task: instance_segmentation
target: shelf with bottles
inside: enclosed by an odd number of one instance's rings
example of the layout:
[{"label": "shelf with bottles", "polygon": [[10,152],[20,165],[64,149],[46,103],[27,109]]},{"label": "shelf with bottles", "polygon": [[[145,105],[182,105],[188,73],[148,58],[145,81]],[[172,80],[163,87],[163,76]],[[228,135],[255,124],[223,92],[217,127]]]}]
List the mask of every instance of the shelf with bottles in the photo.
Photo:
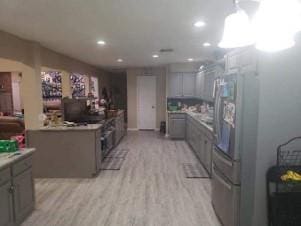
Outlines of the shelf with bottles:
[{"label": "shelf with bottles", "polygon": [[70,76],[71,86],[72,93],[72,97],[83,97],[86,95],[86,91],[87,85],[86,87],[87,76],[76,73],[72,73]]},{"label": "shelf with bottles", "polygon": [[42,93],[43,99],[61,99],[62,97],[62,77],[61,72],[55,71],[50,71],[46,72],[41,72],[42,84]]}]

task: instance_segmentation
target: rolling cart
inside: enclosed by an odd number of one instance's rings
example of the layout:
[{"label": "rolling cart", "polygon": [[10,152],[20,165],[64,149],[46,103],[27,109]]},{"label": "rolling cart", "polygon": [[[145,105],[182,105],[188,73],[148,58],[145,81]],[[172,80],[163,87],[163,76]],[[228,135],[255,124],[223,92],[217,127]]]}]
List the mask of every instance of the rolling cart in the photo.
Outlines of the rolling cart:
[{"label": "rolling cart", "polygon": [[296,137],[281,145],[277,147],[277,164],[269,169],[266,176],[267,190],[268,222],[268,226],[301,226],[301,180],[295,179],[282,180],[281,176],[286,175],[288,171],[292,171],[301,174],[301,137]]}]

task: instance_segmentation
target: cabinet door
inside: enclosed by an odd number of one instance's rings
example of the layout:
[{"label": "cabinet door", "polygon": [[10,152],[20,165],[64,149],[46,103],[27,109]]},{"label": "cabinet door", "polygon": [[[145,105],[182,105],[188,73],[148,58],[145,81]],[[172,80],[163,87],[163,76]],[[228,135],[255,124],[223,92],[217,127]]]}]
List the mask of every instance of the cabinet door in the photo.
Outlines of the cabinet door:
[{"label": "cabinet door", "polygon": [[96,166],[96,171],[97,173],[100,169],[101,168],[102,156],[101,139],[101,130],[97,130],[95,133],[95,143],[96,141],[95,148],[96,146],[95,150]]},{"label": "cabinet door", "polygon": [[209,101],[213,101],[213,89],[214,85],[215,75],[214,71],[209,71],[211,72],[206,72],[205,77],[204,95],[204,99]]},{"label": "cabinet door", "polygon": [[204,159],[203,163],[207,170],[211,173],[211,163],[212,149],[212,145],[211,141],[206,137],[208,136],[204,136]]},{"label": "cabinet door", "polygon": [[183,80],[182,82],[183,78],[182,74],[178,73],[174,73],[169,75],[169,97],[178,97],[183,96],[182,86]]},{"label": "cabinet door", "polygon": [[14,202],[15,214],[16,222],[19,223],[23,221],[33,210],[34,206],[34,187],[32,173],[32,169],[30,168],[19,175],[13,178],[14,196]]},{"label": "cabinet door", "polygon": [[170,119],[169,133],[171,138],[185,139],[185,119]]},{"label": "cabinet door", "polygon": [[12,194],[10,190],[11,185],[10,182],[7,183],[3,185],[0,185],[0,226],[10,226],[14,225],[13,213],[13,209]]},{"label": "cabinet door", "polygon": [[196,91],[196,97],[202,98],[204,94],[204,72],[201,72],[197,74],[196,79],[196,88],[195,93]]},{"label": "cabinet door", "polygon": [[183,96],[191,97],[195,96],[195,91],[196,75],[193,73],[184,73],[183,76]]}]

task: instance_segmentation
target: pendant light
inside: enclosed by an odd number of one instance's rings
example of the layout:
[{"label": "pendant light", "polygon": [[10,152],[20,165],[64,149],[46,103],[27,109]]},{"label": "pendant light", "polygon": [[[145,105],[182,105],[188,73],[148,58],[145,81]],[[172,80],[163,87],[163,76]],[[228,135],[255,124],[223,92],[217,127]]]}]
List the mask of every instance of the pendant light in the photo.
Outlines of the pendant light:
[{"label": "pendant light", "polygon": [[237,0],[233,3],[235,4],[236,12],[226,17],[224,27],[224,31],[222,40],[218,45],[219,47],[224,48],[233,48],[246,46],[254,44],[254,34],[251,23],[249,17],[245,11],[240,8],[237,4]]},{"label": "pendant light", "polygon": [[255,33],[256,41],[256,48],[263,51],[270,52],[274,52],[290,48],[296,44],[294,39],[297,32],[301,30],[301,4],[296,0],[262,0],[253,21],[253,25]]}]

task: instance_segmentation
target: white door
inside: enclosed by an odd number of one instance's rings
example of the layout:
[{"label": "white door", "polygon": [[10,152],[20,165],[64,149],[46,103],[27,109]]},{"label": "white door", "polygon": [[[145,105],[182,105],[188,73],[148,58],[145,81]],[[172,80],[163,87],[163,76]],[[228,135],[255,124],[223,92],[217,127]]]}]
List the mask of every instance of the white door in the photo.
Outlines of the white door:
[{"label": "white door", "polygon": [[138,102],[138,118],[137,123],[138,125],[138,129],[143,130],[154,130],[156,127],[156,76],[138,76],[137,79],[137,92],[138,96],[137,100]]}]

